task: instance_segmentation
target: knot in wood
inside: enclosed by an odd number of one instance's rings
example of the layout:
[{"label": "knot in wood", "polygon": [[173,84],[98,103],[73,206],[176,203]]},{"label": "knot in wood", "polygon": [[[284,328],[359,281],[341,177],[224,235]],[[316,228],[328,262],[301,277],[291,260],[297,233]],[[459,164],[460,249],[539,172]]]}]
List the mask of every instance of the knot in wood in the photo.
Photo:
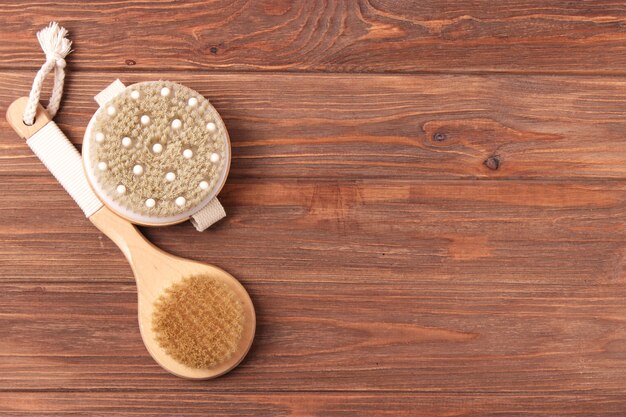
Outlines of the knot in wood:
[{"label": "knot in wood", "polygon": [[444,133],[438,132],[434,134],[433,135],[433,140],[439,142],[441,142],[445,140],[446,139],[446,135]]},{"label": "knot in wood", "polygon": [[495,155],[488,158],[484,161],[484,165],[491,170],[495,170],[499,169],[501,163],[500,159],[498,155]]}]

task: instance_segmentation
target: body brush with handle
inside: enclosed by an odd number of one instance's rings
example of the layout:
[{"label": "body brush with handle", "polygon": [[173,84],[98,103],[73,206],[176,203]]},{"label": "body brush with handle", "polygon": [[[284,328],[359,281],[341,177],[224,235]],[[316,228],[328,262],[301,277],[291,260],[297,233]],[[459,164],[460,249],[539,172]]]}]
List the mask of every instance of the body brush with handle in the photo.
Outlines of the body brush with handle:
[{"label": "body brush with handle", "polygon": [[[74,199],[92,223],[115,242],[131,265],[137,283],[139,324],[144,343],[151,356],[165,369],[178,376],[194,379],[206,379],[221,375],[235,367],[246,355],[253,341],[256,322],[254,307],[247,292],[235,278],[219,268],[168,254],[150,243],[133,225],[167,225],[190,219],[197,229],[202,230],[225,215],[216,197],[226,179],[230,160],[230,142],[223,122],[209,102],[197,92],[178,84],[163,81],[140,83],[126,87],[118,79],[96,97],[99,107],[88,126],[83,143],[83,159],[45,109],[30,97],[21,98],[12,103],[6,113],[9,123]],[[51,25],[47,30],[56,30],[56,37],[62,28]],[[40,42],[49,55],[39,33]]]}]

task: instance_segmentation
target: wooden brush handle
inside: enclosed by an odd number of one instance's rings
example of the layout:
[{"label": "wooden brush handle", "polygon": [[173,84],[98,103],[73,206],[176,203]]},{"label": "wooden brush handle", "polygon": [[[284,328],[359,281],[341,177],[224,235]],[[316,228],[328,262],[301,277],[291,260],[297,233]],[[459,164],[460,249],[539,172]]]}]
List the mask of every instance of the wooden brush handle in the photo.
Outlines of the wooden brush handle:
[{"label": "wooden brush handle", "polygon": [[88,218],[102,233],[108,237],[117,245],[133,268],[133,270],[138,261],[136,258],[139,256],[143,257],[148,252],[162,252],[161,250],[148,241],[134,225],[127,220],[119,216],[107,207],[105,205]]}]

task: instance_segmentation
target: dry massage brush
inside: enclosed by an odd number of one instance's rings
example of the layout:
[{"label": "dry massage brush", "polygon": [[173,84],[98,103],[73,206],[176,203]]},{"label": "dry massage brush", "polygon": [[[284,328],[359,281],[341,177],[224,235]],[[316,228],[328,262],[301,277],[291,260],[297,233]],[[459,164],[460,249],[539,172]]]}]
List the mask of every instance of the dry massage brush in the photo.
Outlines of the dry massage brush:
[{"label": "dry massage brush", "polygon": [[[163,368],[178,376],[195,379],[205,379],[218,376],[234,368],[248,352],[255,334],[255,311],[249,296],[241,284],[231,275],[217,267],[177,257],[160,250],[144,238],[132,223],[151,226],[173,224],[190,219],[198,230],[203,230],[226,215],[216,197],[226,179],[230,161],[230,143],[224,124],[213,106],[197,92],[178,84],[163,81],[138,83],[127,87],[117,80],[95,97],[99,107],[88,125],[83,142],[83,158],[53,121],[62,94],[65,60],[71,44],[64,29],[54,23],[37,34],[48,60],[36,76],[30,96],[21,98],[12,103],[7,112],[8,121],[79,205],[91,222],[117,244],[131,265],[137,283],[139,323],[142,337],[148,351]],[[48,108],[39,105],[39,93],[46,74],[55,69],[55,83]]]}]

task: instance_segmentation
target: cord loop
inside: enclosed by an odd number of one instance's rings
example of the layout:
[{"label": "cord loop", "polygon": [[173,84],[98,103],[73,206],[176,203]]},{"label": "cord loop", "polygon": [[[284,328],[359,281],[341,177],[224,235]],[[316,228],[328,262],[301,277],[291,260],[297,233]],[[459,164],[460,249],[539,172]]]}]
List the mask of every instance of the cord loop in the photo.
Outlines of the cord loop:
[{"label": "cord loop", "polygon": [[43,83],[48,74],[54,70],[54,83],[48,106],[46,110],[51,117],[54,117],[59,108],[63,92],[66,62],[65,58],[71,51],[71,42],[67,37],[68,31],[56,22],[51,22],[48,26],[37,33],[37,37],[44,53],[46,54],[46,61],[39,70],[33,82],[28,102],[24,110],[23,120],[26,125],[31,125],[34,123],[37,106],[39,102]]}]

